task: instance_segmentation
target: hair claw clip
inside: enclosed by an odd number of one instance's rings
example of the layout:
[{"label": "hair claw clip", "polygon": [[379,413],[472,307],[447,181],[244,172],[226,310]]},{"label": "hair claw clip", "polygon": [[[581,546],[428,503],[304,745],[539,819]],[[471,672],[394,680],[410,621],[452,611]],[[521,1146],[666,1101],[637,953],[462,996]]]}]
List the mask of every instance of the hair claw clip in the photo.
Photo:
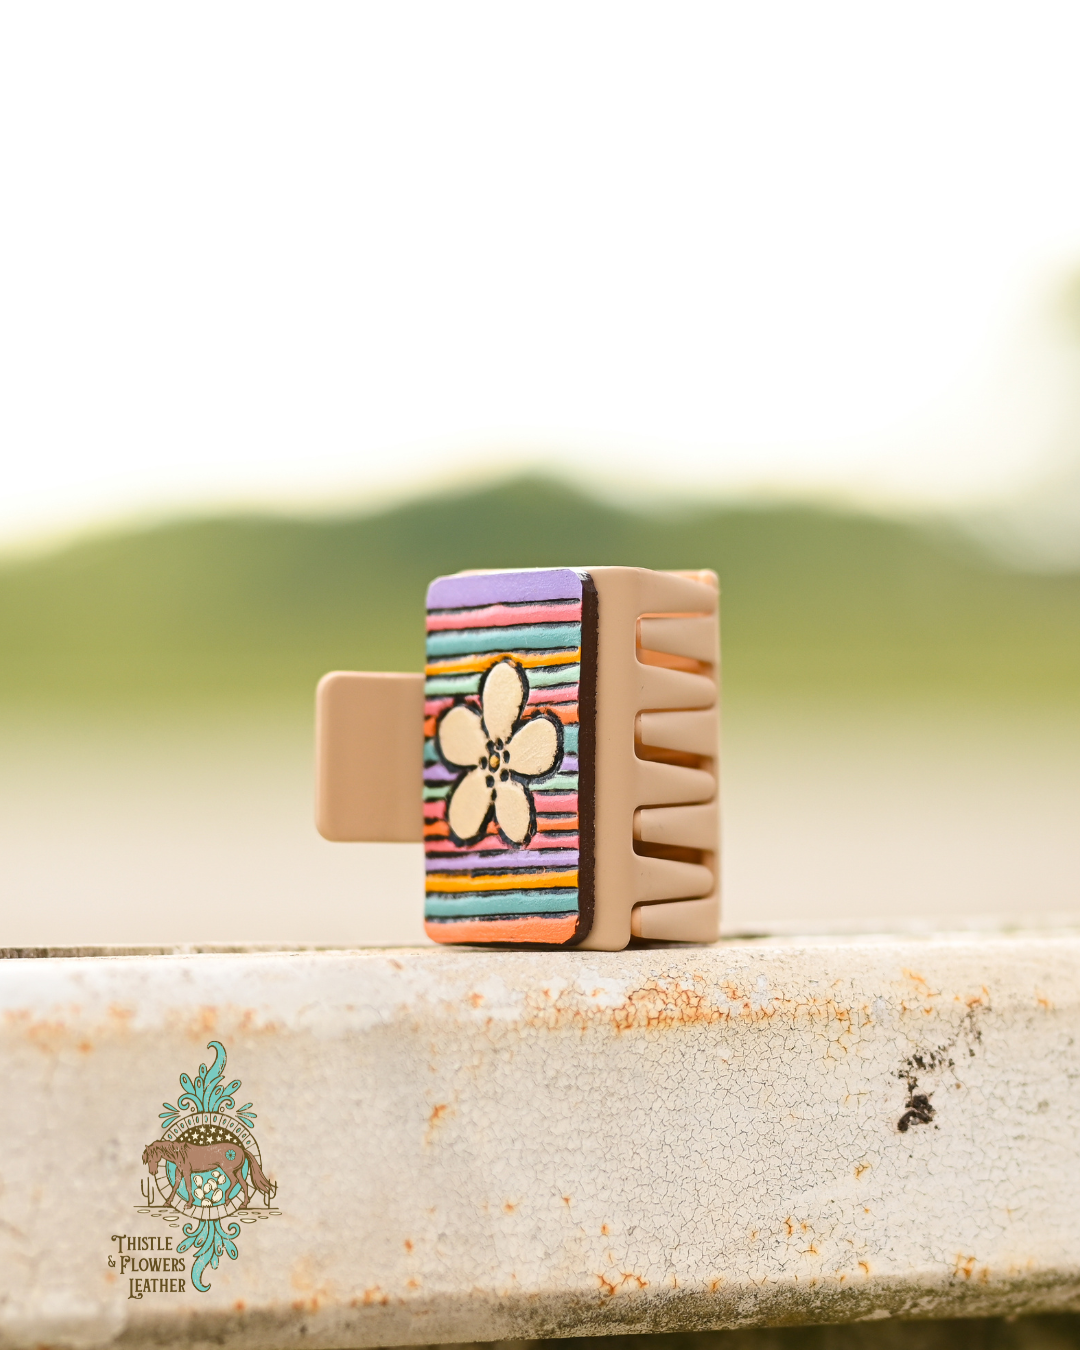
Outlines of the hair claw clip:
[{"label": "hair claw clip", "polygon": [[719,820],[717,786],[719,711],[718,581],[713,572],[659,572],[627,567],[470,572],[435,579],[427,595],[427,664],[425,674],[333,672],[322,679],[317,690],[317,828],[327,839],[345,841],[424,841],[426,856],[425,929],[440,943],[538,945],[619,951],[633,937],[710,943],[719,935]]}]

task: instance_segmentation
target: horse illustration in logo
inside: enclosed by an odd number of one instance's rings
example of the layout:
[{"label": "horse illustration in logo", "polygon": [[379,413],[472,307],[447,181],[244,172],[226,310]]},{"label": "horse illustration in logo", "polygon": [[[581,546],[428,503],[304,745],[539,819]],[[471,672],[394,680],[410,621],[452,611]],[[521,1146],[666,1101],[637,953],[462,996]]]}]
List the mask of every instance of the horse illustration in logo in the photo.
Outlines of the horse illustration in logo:
[{"label": "horse illustration in logo", "polygon": [[[279,1213],[270,1207],[278,1188],[264,1173],[259,1146],[254,1134],[255,1115],[250,1102],[236,1108],[234,1093],[241,1085],[239,1079],[224,1085],[225,1047],[214,1040],[206,1047],[215,1053],[209,1071],[204,1063],[194,1081],[186,1074],[179,1075],[182,1092],[175,1106],[164,1103],[162,1136],[146,1145],[141,1156],[150,1176],[143,1194],[148,1206],[139,1209],[176,1223],[178,1214],[196,1221],[183,1226],[185,1238],[176,1249],[178,1253],[194,1248],[191,1272],[193,1286],[202,1293],[210,1287],[201,1279],[207,1265],[217,1270],[222,1253],[235,1260],[238,1254],[234,1239],[240,1234],[239,1223],[221,1223],[236,1216],[245,1222]],[[264,1206],[248,1208],[255,1195],[263,1197]],[[161,1196],[155,1207],[155,1193]]]},{"label": "horse illustration in logo", "polygon": [[175,1163],[175,1180],[164,1204],[170,1204],[183,1183],[187,1196],[193,1196],[192,1171],[205,1176],[225,1176],[227,1183],[222,1186],[222,1196],[235,1194],[238,1187],[242,1190],[244,1208],[249,1204],[251,1193],[249,1179],[256,1192],[265,1195],[268,1203],[277,1187],[272,1187],[255,1156],[238,1143],[234,1148],[222,1143],[207,1145],[194,1145],[161,1139],[148,1143],[141,1158],[155,1179],[164,1161]]}]

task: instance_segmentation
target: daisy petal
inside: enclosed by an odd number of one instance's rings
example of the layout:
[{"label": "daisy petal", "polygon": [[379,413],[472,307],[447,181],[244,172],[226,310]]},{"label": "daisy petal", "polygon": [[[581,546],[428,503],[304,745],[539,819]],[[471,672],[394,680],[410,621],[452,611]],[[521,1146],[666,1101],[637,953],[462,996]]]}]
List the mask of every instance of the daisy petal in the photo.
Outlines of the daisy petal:
[{"label": "daisy petal", "polygon": [[439,722],[436,735],[439,752],[447,763],[463,767],[477,765],[486,752],[486,740],[479,715],[465,705],[457,705],[450,708]]},{"label": "daisy petal", "polygon": [[478,767],[465,775],[451,792],[447,808],[447,818],[450,829],[459,840],[472,840],[482,832],[491,802],[491,789],[487,784],[486,770]]},{"label": "daisy petal", "polygon": [[532,832],[533,816],[530,796],[520,783],[510,780],[497,783],[495,808],[497,821],[504,835],[513,843],[520,844],[524,843]]},{"label": "daisy petal", "polygon": [[537,716],[528,722],[513,735],[508,745],[509,756],[508,769],[530,777],[545,774],[553,768],[558,750],[558,736],[552,721],[543,716]]},{"label": "daisy petal", "polygon": [[502,660],[492,667],[486,677],[481,697],[484,724],[490,737],[494,740],[508,740],[527,697],[527,689],[522,672],[510,661]]}]

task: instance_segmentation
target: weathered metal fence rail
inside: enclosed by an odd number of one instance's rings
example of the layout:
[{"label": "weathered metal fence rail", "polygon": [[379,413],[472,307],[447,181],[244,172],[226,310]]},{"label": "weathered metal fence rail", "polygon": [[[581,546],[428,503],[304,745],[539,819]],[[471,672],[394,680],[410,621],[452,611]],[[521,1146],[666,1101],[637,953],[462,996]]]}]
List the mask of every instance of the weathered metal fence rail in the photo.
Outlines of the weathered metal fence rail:
[{"label": "weathered metal fence rail", "polygon": [[0,1332],[8,1345],[185,1344],[346,1347],[911,1316],[929,1317],[1080,1308],[1080,936],[720,946],[603,953],[408,951],[101,957],[0,961],[0,1289]]}]

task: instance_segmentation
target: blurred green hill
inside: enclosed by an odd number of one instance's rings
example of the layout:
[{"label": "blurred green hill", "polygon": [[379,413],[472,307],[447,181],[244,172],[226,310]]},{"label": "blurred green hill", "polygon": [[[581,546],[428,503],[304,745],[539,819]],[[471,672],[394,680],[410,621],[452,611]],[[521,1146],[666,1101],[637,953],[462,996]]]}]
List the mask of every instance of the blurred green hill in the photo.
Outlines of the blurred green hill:
[{"label": "blurred green hill", "polygon": [[599,502],[559,482],[530,478],[419,500],[374,514],[316,519],[239,516],[190,520],[84,540],[49,555],[0,566],[0,700],[8,704],[163,705],[247,702],[308,707],[316,678],[332,668],[419,669],[422,662],[424,592],[432,576],[466,567],[629,563],[658,568],[714,567],[721,575],[725,683],[728,696],[1004,695],[1029,700],[1080,701],[1080,575],[1018,573],[985,555],[958,531],[805,506],[727,506],[637,511]]}]

